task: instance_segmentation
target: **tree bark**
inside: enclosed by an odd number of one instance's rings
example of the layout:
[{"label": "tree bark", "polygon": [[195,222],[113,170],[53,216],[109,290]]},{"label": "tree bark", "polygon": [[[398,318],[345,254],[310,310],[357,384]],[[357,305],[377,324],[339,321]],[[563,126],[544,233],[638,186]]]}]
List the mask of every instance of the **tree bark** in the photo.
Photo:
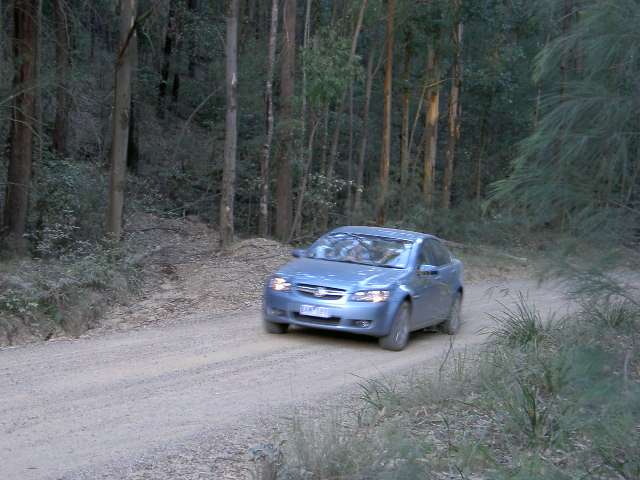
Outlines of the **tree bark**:
[{"label": "tree bark", "polygon": [[169,84],[169,80],[171,65],[172,52],[175,44],[176,36],[176,9],[175,0],[170,0],[165,38],[163,50],[163,62],[161,70],[161,80],[158,86],[158,100],[157,113],[159,118],[164,118],[166,106],[166,97]]},{"label": "tree bark", "polygon": [[137,43],[136,24],[137,0],[120,0],[120,12],[119,39],[115,67],[115,106],[113,114],[113,126],[111,156],[109,199],[106,230],[107,235],[117,242],[121,239],[124,201],[124,192],[126,180],[126,163],[128,151],[128,143],[130,123],[131,91],[132,68],[136,53]]},{"label": "tree bark", "polygon": [[271,147],[273,138],[274,126],[273,91],[273,80],[274,76],[278,26],[279,4],[279,0],[272,0],[268,55],[267,76],[265,90],[266,112],[266,138],[263,146],[260,167],[261,182],[260,191],[259,216],[259,234],[264,237],[268,236],[269,232],[269,187]]},{"label": "tree bark", "polygon": [[129,131],[128,139],[127,162],[127,167],[129,171],[135,174],[139,174],[139,130],[137,122],[138,110],[135,100],[133,98],[133,86],[132,88],[131,103],[130,108]]},{"label": "tree bark", "polygon": [[[336,112],[336,123],[332,140],[327,171],[327,180],[330,185],[333,180],[336,161],[337,161],[342,122],[342,115],[347,102],[347,97],[349,89],[347,88],[344,92],[341,99],[338,104],[338,108]],[[362,0],[362,1],[353,35],[349,59],[349,64],[354,64],[359,35],[361,31],[368,2],[368,0]],[[326,230],[328,226],[329,211],[322,211],[322,219],[321,226],[322,230]]]},{"label": "tree bark", "polygon": [[[451,201],[451,190],[452,186],[456,146],[460,135],[460,94],[462,82],[462,61],[461,57],[462,49],[463,23],[459,20],[455,24],[453,32],[454,56],[452,68],[452,84],[449,97],[448,110],[448,140],[446,150],[442,195],[442,209],[449,209]],[[460,0],[456,0],[456,8],[459,9],[460,5]]]},{"label": "tree bark", "polygon": [[306,157],[300,182],[298,195],[296,203],[296,209],[291,232],[288,239],[290,243],[300,232],[302,221],[302,215],[305,195],[313,158],[313,147],[318,125],[318,120],[314,120],[311,127],[307,149],[308,152]]},{"label": "tree bark", "polygon": [[[407,187],[409,171],[409,132],[410,99],[411,93],[410,83],[412,51],[411,44],[411,36],[409,31],[405,38],[405,45],[403,73],[402,112],[401,150],[400,159],[401,180],[400,184],[403,191]],[[403,200],[406,198],[403,196]]]},{"label": "tree bark", "polygon": [[379,182],[380,184],[377,201],[376,210],[376,220],[378,225],[385,225],[385,211],[388,188],[390,161],[391,135],[392,95],[393,63],[394,41],[394,32],[395,0],[388,0],[387,15],[386,38],[386,61],[383,98],[384,96],[382,144],[382,150],[380,164]]},{"label": "tree bark", "polygon": [[296,46],[296,0],[284,0],[283,20],[284,24],[284,43],[282,57],[280,82],[281,118],[285,126],[284,136],[278,157],[278,166],[276,190],[276,235],[279,240],[286,241],[291,230],[292,212],[292,181],[290,155],[293,151],[294,136],[293,125],[293,100],[295,93],[295,68]]},{"label": "tree bark", "polygon": [[425,108],[424,160],[424,167],[422,191],[426,207],[430,209],[433,207],[435,179],[435,169],[437,153],[439,114],[440,94],[440,77],[439,60],[435,45],[431,44],[428,47],[427,70],[427,81],[430,86],[425,92],[426,97]]},{"label": "tree bark", "polygon": [[[561,75],[561,95],[564,96],[566,92],[567,84],[569,75],[570,65],[573,56],[573,52],[565,52],[560,65]],[[573,0],[564,0],[563,4],[562,31],[563,36],[567,36],[571,29],[573,17]]]},{"label": "tree bark", "polygon": [[372,48],[369,53],[369,57],[367,63],[367,72],[366,76],[364,104],[362,117],[363,121],[362,128],[362,135],[359,152],[359,156],[356,177],[356,186],[354,204],[354,213],[357,218],[362,214],[362,196],[364,189],[364,172],[368,141],[368,133],[370,102],[372,93],[373,81],[375,75],[374,70],[374,52]]},{"label": "tree bark", "polygon": [[17,253],[22,254],[26,253],[27,243],[25,238],[31,177],[33,145],[33,133],[36,111],[37,57],[38,33],[38,2],[34,0],[14,0],[13,11],[14,22],[13,43],[14,64],[16,68],[13,81],[15,96],[13,102],[10,138],[10,157],[8,170],[2,233],[8,247]]},{"label": "tree bark", "polygon": [[[331,148],[327,173],[328,181],[332,180],[338,153],[338,149],[341,130],[341,118],[347,102],[348,89],[345,89],[341,100],[338,104],[338,109],[336,112],[336,123]],[[353,33],[349,61],[350,65],[354,63],[357,48],[359,35],[363,25],[364,17],[368,3],[368,0],[362,0],[355,28]]]},{"label": "tree bark", "polygon": [[67,14],[64,0],[54,0],[54,14],[55,36],[56,78],[56,112],[52,137],[53,149],[60,155],[64,156],[67,152],[68,111],[69,107],[68,84],[68,75],[70,59],[69,54],[70,47]]},{"label": "tree bark", "polygon": [[197,59],[197,55],[196,26],[193,20],[198,15],[198,0],[188,0],[187,6],[190,16],[188,35],[188,74],[189,78],[194,79],[196,75]]},{"label": "tree bark", "polygon": [[225,132],[224,163],[220,209],[220,244],[222,249],[226,249],[233,242],[234,234],[234,209],[235,181],[237,146],[237,116],[238,60],[237,56],[238,50],[238,29],[240,5],[240,0],[227,0],[226,13],[227,30],[226,35],[226,78],[227,104]]},{"label": "tree bark", "polygon": [[351,223],[353,207],[353,159],[353,152],[354,130],[353,126],[354,118],[354,86],[352,81],[349,87],[349,128],[348,141],[347,164],[347,196],[345,208],[347,223]]}]

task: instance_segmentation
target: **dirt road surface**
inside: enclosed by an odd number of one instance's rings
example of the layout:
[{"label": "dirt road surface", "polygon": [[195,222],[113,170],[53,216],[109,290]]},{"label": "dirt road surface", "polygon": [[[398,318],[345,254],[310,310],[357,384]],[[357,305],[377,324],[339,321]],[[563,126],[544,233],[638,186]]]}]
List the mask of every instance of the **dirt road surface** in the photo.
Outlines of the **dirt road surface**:
[{"label": "dirt road surface", "polygon": [[[211,479],[248,476],[242,465],[247,450],[296,407],[328,402],[356,389],[362,377],[392,376],[438,364],[450,345],[449,337],[439,333],[414,333],[407,349],[400,353],[380,350],[375,340],[296,329],[283,336],[263,334],[258,310],[216,316],[201,312],[174,324],[148,327],[130,331],[0,350],[0,480],[66,479]],[[506,283],[468,285],[463,310],[464,327],[455,340],[456,349],[479,344],[487,338],[477,332],[488,323],[487,313],[499,311],[499,300],[508,302],[507,291],[524,290],[543,309],[561,311],[567,305],[560,292],[550,287],[541,288],[526,280]]]}]

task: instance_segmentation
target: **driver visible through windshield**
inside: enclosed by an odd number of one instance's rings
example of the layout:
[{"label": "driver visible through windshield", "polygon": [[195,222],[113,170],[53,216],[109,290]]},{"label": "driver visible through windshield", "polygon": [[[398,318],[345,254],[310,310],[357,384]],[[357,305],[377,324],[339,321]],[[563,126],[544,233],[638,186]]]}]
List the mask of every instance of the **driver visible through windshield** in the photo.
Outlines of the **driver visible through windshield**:
[{"label": "driver visible through windshield", "polygon": [[407,266],[413,242],[399,239],[368,235],[358,235],[350,233],[340,232],[323,236],[308,249],[305,256],[310,258],[341,262],[353,263],[383,267],[403,269]]}]

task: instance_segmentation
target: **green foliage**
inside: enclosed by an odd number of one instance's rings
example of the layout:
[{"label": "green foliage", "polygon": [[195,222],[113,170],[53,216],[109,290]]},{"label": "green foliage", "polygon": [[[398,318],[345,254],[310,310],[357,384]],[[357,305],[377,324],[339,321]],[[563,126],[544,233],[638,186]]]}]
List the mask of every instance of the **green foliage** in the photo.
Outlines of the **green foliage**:
[{"label": "green foliage", "polygon": [[543,342],[550,338],[550,331],[556,327],[554,323],[553,319],[544,319],[539,311],[533,303],[520,291],[512,307],[501,302],[502,310],[499,314],[490,314],[489,316],[495,325],[484,331],[499,343],[503,343],[511,347],[525,347],[529,346],[536,347]]},{"label": "green foliage", "polygon": [[[636,185],[638,141],[640,130],[637,114],[640,108],[638,81],[640,72],[637,24],[640,18],[640,5],[636,0],[614,1],[585,1],[577,22],[570,31],[549,44],[537,58],[537,79],[556,81],[557,88],[544,98],[541,109],[542,115],[534,133],[521,144],[519,157],[514,161],[512,174],[506,179],[495,183],[495,199],[525,211],[537,224],[556,223],[575,235],[602,240],[632,237],[638,221]],[[578,61],[581,67],[569,71],[565,64],[574,65]]]},{"label": "green foliage", "polygon": [[76,242],[72,251],[61,254],[56,258],[32,261],[16,261],[4,263],[0,269],[0,339],[8,338],[10,342],[14,332],[27,332],[32,338],[45,339],[62,332],[77,336],[95,325],[97,317],[104,309],[107,303],[115,299],[123,300],[136,291],[139,284],[139,271],[121,246],[107,242]]},{"label": "green foliage", "polygon": [[527,242],[530,237],[526,220],[520,217],[496,210],[482,214],[479,210],[478,205],[473,202],[467,202],[462,204],[457,208],[446,210],[439,208],[428,209],[423,203],[414,204],[408,207],[395,225],[412,230],[428,232],[445,239],[461,242],[468,242],[512,248],[521,246]]},{"label": "green foliage", "polygon": [[33,247],[38,257],[48,257],[67,253],[81,246],[83,242],[93,242],[102,237],[107,193],[105,176],[95,171],[100,169],[93,163],[72,161],[58,158],[48,153],[37,167],[33,190],[32,200],[34,207],[31,211],[31,218]]},{"label": "green foliage", "polygon": [[334,29],[328,27],[323,29],[316,35],[308,48],[302,50],[302,63],[307,76],[307,92],[310,104],[314,108],[334,103],[339,101],[351,82],[356,79],[361,70],[360,58],[356,57],[354,62],[350,62],[351,39],[339,36]]},{"label": "green foliage", "polygon": [[[460,369],[457,356],[448,354],[437,374],[425,373],[411,377],[399,386],[386,380],[363,381],[362,405],[354,407],[354,415],[336,414],[312,423],[297,416],[292,430],[283,444],[279,478],[449,478],[482,478],[536,480],[595,478],[605,480],[637,478],[640,465],[640,433],[637,428],[640,417],[640,349],[640,321],[637,309],[627,304],[602,304],[598,313],[589,308],[574,314],[562,329],[549,329],[545,343],[528,341],[503,342],[500,338],[494,339],[480,352],[465,360],[462,376],[452,374]],[[521,300],[522,309],[508,311],[508,317],[521,315],[518,325],[540,317],[534,307]],[[625,320],[602,322],[601,317]],[[617,328],[625,324],[634,324],[635,328]]]}]

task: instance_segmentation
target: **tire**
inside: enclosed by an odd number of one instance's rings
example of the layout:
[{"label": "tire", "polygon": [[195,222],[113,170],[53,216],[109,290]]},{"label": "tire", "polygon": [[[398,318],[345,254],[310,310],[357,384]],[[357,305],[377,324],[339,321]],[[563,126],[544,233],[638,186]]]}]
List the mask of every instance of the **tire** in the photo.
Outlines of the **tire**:
[{"label": "tire", "polygon": [[449,335],[454,335],[458,333],[462,323],[461,318],[461,314],[462,296],[458,291],[454,297],[451,305],[449,313],[446,320],[441,324],[441,330],[445,333]]},{"label": "tire", "polygon": [[400,351],[404,349],[408,342],[410,333],[409,329],[410,311],[410,306],[408,302],[404,302],[398,309],[395,315],[391,329],[388,335],[379,338],[379,344],[381,348],[393,351]]},{"label": "tire", "polygon": [[289,324],[283,323],[276,323],[265,320],[263,321],[265,332],[272,334],[284,334],[288,331]]}]

